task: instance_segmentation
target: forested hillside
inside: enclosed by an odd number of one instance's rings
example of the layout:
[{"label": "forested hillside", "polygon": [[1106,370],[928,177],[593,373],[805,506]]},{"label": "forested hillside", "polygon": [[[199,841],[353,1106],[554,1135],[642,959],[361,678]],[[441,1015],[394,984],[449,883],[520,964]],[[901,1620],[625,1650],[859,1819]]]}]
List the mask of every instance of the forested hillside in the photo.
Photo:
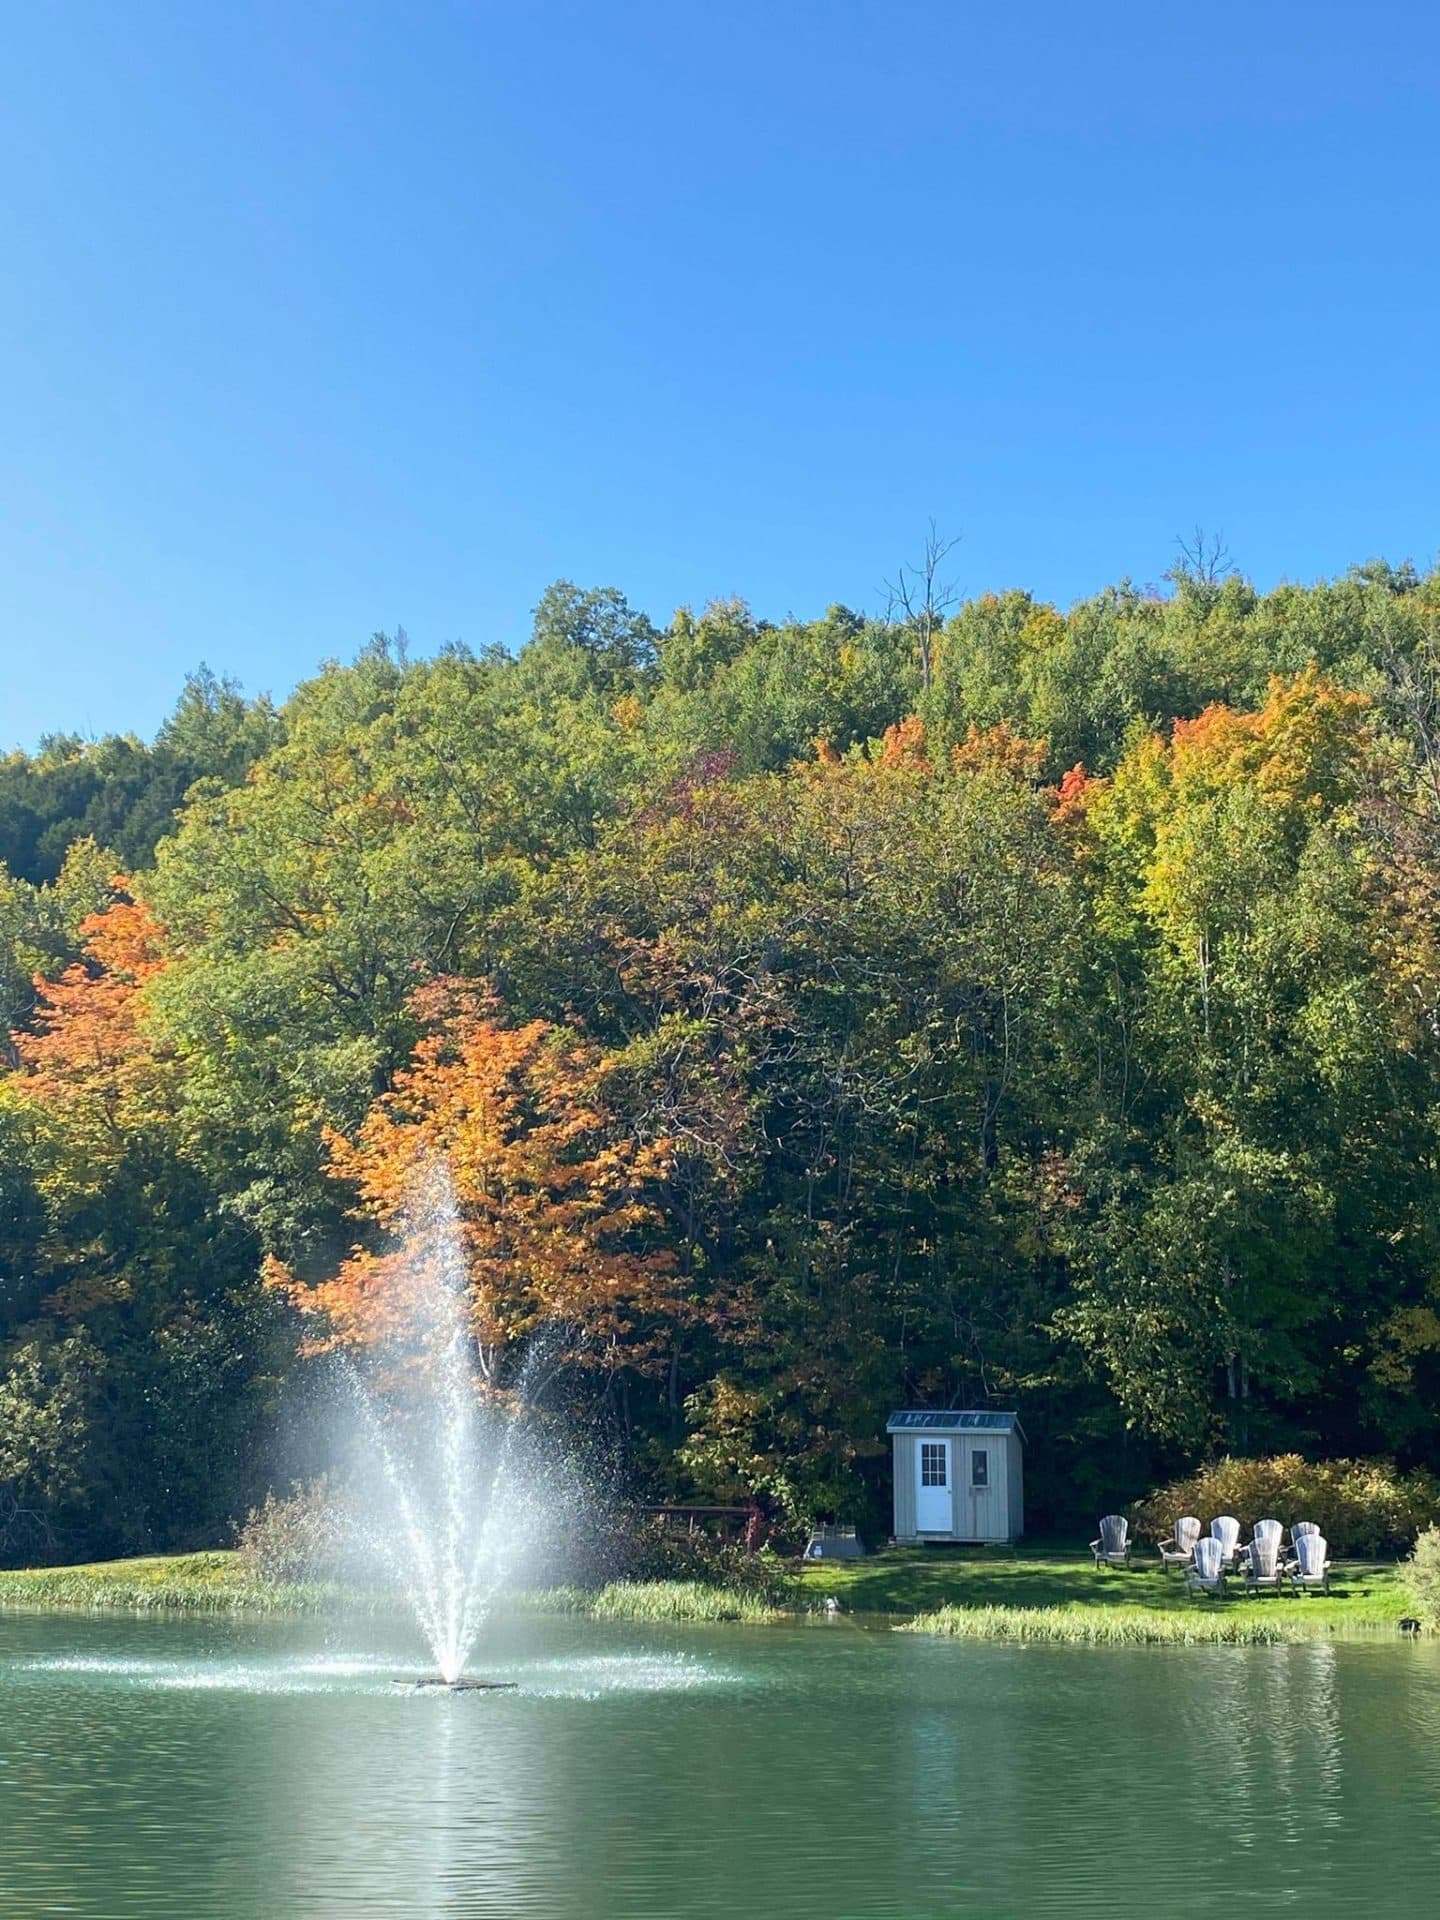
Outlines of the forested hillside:
[{"label": "forested hillside", "polygon": [[468,1238],[480,1355],[500,1386],[537,1329],[558,1329],[566,1359],[548,1390],[609,1435],[642,1485],[704,1501],[762,1493],[784,1513],[874,1520],[887,1473],[884,1414],[900,1402],[1018,1406],[1029,1432],[1035,1517],[1090,1515],[1217,1448],[1387,1454],[1440,1464],[1440,577],[1372,565],[1329,584],[1271,592],[1186,564],[1163,594],[1120,586],[1063,612],[1018,592],[972,600],[952,616],[766,623],[734,601],[654,627],[616,592],[551,588],[524,649],[417,659],[381,637],[274,708],[202,675],[154,742],[56,740],[0,763],[0,1351],[0,1551],[75,1554],[214,1541],[276,1463],[264,1440],[317,1335],[364,1340],[378,1319],[408,1182],[440,1150],[451,1162]]}]

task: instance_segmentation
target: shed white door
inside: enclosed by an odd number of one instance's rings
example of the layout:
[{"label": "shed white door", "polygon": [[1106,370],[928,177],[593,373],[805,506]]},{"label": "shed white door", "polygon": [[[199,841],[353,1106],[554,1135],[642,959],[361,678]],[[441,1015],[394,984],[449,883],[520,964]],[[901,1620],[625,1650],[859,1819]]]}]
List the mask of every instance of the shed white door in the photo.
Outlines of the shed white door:
[{"label": "shed white door", "polygon": [[953,1508],[951,1484],[951,1443],[947,1440],[921,1439],[916,1441],[916,1532],[950,1533],[953,1528]]}]

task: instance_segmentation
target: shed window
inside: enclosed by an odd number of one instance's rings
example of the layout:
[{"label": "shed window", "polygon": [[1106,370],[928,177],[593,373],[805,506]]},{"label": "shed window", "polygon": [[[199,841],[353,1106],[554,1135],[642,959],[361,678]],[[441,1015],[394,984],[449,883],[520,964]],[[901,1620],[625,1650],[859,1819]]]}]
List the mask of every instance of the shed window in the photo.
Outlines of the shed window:
[{"label": "shed window", "polygon": [[921,1443],[921,1484],[925,1487],[944,1487],[948,1485],[948,1448],[945,1442],[933,1443]]},{"label": "shed window", "polygon": [[971,1453],[971,1486],[977,1488],[985,1488],[989,1486],[988,1467],[988,1451],[984,1449],[973,1449]]}]

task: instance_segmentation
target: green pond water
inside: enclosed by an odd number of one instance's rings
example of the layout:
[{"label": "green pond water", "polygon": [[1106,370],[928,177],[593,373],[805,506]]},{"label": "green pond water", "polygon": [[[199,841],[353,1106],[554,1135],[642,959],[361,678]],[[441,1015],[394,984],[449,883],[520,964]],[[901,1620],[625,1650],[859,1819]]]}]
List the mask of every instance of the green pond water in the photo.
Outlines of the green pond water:
[{"label": "green pond water", "polygon": [[1440,1904],[1440,1646],[1381,1643],[1245,1649],[1020,1648],[927,1640],[837,1623],[778,1630],[653,1629],[556,1620],[501,1622],[487,1636],[476,1670],[519,1683],[514,1693],[411,1694],[395,1683],[423,1665],[401,1627],[105,1619],[0,1615],[0,1916],[98,1920],[324,1920],[328,1916],[544,1915],[550,1920],[683,1920],[701,1916],[916,1920],[929,1916],[1230,1915],[1293,1909],[1307,1916],[1426,1915]]}]

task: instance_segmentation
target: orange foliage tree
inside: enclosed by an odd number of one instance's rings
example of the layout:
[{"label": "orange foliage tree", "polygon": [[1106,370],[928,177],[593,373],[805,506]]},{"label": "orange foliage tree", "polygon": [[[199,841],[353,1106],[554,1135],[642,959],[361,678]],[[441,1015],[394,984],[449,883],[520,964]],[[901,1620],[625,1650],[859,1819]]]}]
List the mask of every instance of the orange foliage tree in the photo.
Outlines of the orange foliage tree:
[{"label": "orange foliage tree", "polygon": [[607,1107],[602,1088],[608,1057],[575,1033],[538,1019],[513,1028],[502,1023],[494,1001],[467,983],[448,981],[422,988],[412,1003],[429,1030],[414,1049],[413,1063],[375,1103],[354,1138],[328,1135],[331,1172],[358,1191],[358,1211],[380,1228],[380,1245],[356,1246],[333,1278],[309,1288],[276,1267],[270,1274],[305,1311],[323,1316],[327,1331],[316,1346],[369,1346],[412,1329],[418,1283],[446,1270],[458,1245],[482,1373],[492,1381],[505,1346],[541,1329],[562,1329],[582,1359],[599,1366],[647,1366],[666,1346],[666,1327],[684,1314],[655,1196],[672,1163],[669,1142],[628,1139]]},{"label": "orange foliage tree", "polygon": [[1057,786],[1050,790],[1053,799],[1054,819],[1060,826],[1083,824],[1091,801],[1104,790],[1107,784],[1102,778],[1089,774],[1082,763],[1077,763],[1065,773]]},{"label": "orange foliage tree", "polygon": [[124,876],[115,877],[115,903],[82,921],[79,932],[86,956],[52,982],[38,976],[34,1032],[15,1037],[24,1093],[42,1108],[63,1116],[76,1143],[105,1156],[112,1151],[127,1128],[143,1120],[153,1108],[165,1067],[148,1034],[145,988],[166,966],[163,932],[144,902],[129,897]]},{"label": "orange foliage tree", "polygon": [[1020,784],[1037,782],[1046,757],[1047,743],[1043,740],[1031,739],[1002,721],[983,730],[970,723],[965,740],[952,746],[951,759],[956,771],[963,774],[989,773],[1002,775]]}]

